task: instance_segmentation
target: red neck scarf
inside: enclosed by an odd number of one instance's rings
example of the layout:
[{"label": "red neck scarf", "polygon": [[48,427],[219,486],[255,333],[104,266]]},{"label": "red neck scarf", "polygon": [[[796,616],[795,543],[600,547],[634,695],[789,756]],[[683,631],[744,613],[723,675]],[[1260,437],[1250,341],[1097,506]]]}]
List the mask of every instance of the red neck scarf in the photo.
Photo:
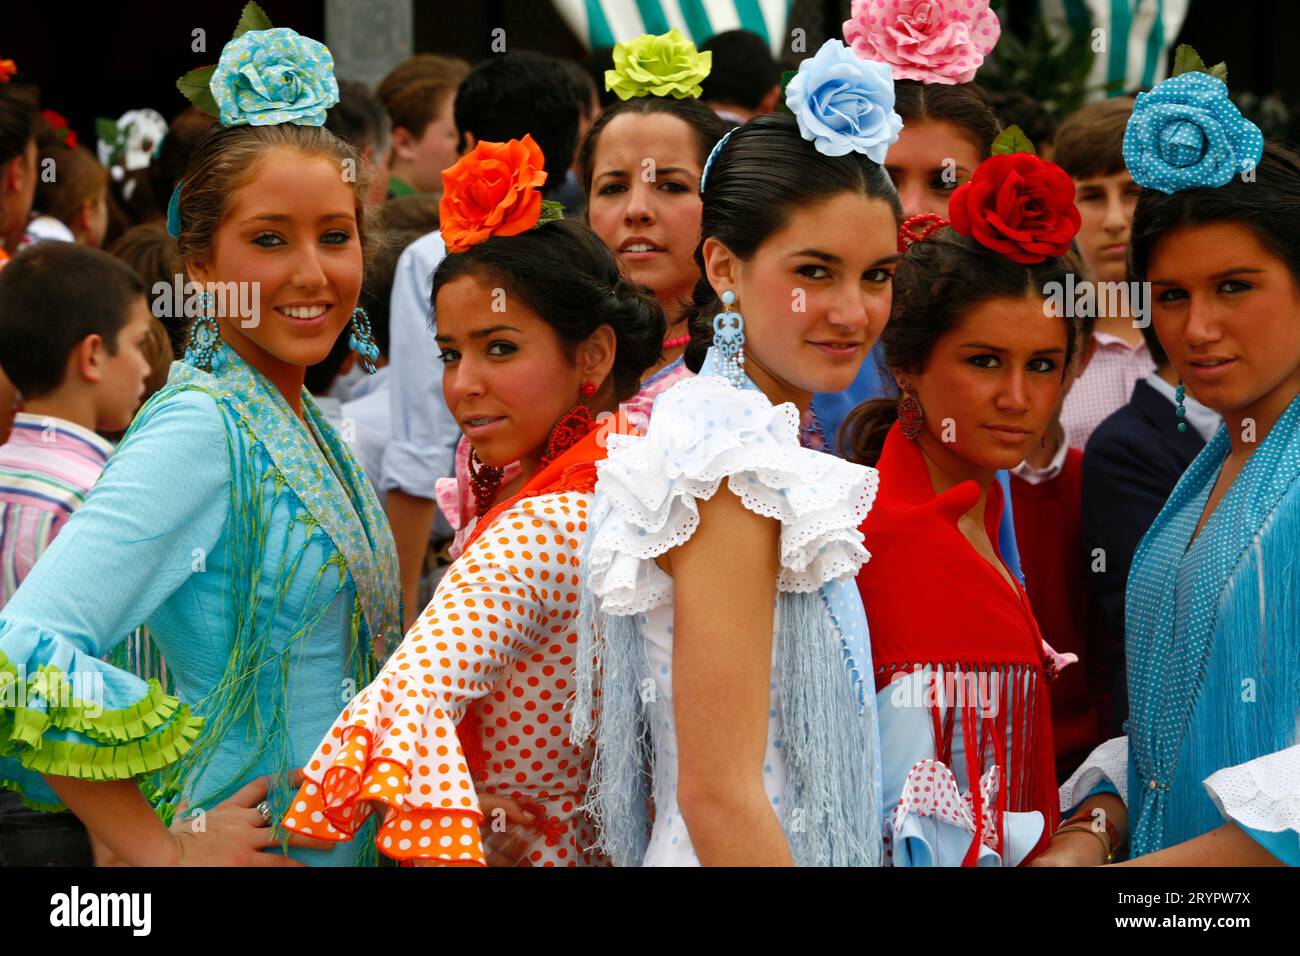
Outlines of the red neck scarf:
[{"label": "red neck scarf", "polygon": [[[993,763],[1001,769],[994,819],[1001,843],[1003,811],[1041,811],[1046,831],[1031,857],[1045,847],[1059,817],[1050,713],[1042,638],[1022,586],[1009,582],[972,546],[958,527],[958,520],[978,503],[980,488],[970,480],[936,496],[921,450],[895,424],[888,434],[877,468],[880,474],[879,494],[861,529],[872,557],[856,578],[867,614],[878,692],[896,676],[926,667],[941,668],[946,679],[935,683],[933,700],[945,702],[944,710],[931,703],[937,759],[950,766],[955,720],[961,720],[967,776],[979,821],[981,810],[978,780]],[[989,488],[983,523],[995,550],[1003,503],[1001,489],[995,481]],[[968,863],[973,864],[979,841],[973,841]]]},{"label": "red neck scarf", "polygon": [[[607,439],[610,434],[631,434],[635,433],[621,410],[614,418],[602,421],[586,436],[531,477],[516,494],[492,507],[479,518],[466,540],[462,554],[466,553],[477,538],[520,501],[529,497],[570,492],[590,493],[594,490],[597,477],[596,464],[607,456]],[[487,770],[487,755],[482,746],[479,719],[474,709],[470,706],[456,729],[467,765],[475,779],[483,780]]]}]

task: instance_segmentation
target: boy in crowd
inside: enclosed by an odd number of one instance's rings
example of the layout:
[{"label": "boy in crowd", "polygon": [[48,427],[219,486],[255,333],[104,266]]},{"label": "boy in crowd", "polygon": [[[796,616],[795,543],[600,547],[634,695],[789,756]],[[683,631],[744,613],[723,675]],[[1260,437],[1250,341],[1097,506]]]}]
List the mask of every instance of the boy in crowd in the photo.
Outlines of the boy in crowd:
[{"label": "boy in crowd", "polygon": [[24,400],[8,441],[0,447],[0,607],[8,601],[34,563],[85,498],[111,454],[112,445],[95,432],[124,431],[139,405],[151,367],[145,353],[153,321],[141,279],[126,265],[105,252],[67,243],[40,243],[18,254],[0,273],[0,362]]},{"label": "boy in crowd", "polygon": [[1219,415],[1187,394],[1184,399],[1186,430],[1176,429],[1177,374],[1150,325],[1141,330],[1157,367],[1134,386],[1130,400],[1093,431],[1083,459],[1081,492],[1083,556],[1105,555],[1104,563],[1092,568],[1086,582],[1098,609],[1094,613],[1104,646],[1111,649],[1112,658],[1106,662],[1112,682],[1110,691],[1113,703],[1109,713],[1106,737],[1119,735],[1128,711],[1125,645],[1125,597],[1129,571],[1137,547],[1188,466],[1212,438],[1222,422]]},{"label": "boy in crowd", "polygon": [[[1056,133],[1053,158],[1076,182],[1076,204],[1083,220],[1075,241],[1086,271],[1084,278],[1094,283],[1125,283],[1130,230],[1139,189],[1127,171],[1122,154],[1123,137],[1134,102],[1126,97],[1092,102],[1067,118]],[[1141,298],[1110,295],[1096,288],[1094,299],[1098,307],[1093,335],[1094,353],[1066,399],[1060,418],[1070,446],[1083,451],[1095,427],[1130,400],[1135,383],[1155,369],[1152,355],[1142,336],[1142,318],[1136,314]],[[1115,314],[1103,314],[1102,304],[1128,303]]]},{"label": "boy in crowd", "polygon": [[389,161],[389,197],[419,193],[440,193],[442,188],[441,173],[457,159],[458,133],[452,107],[458,87],[470,70],[461,59],[421,53],[398,64],[381,82],[376,93],[391,121],[391,157]]},{"label": "boy in crowd", "polygon": [[700,52],[712,52],[712,69],[702,84],[702,100],[727,122],[740,125],[757,115],[771,112],[780,96],[781,70],[773,58],[766,41],[751,31],[735,29],[713,35],[700,45]]},{"label": "boy in crowd", "polygon": [[[81,505],[106,464],[113,447],[95,431],[119,432],[129,425],[143,394],[150,366],[144,351],[154,320],[146,301],[144,283],[128,266],[103,251],[72,243],[44,242],[18,253],[0,272],[0,361],[24,399],[24,411],[17,413],[8,439],[0,448],[0,607],[5,605],[47,547]],[[72,813],[47,813],[26,809],[19,794],[0,789],[0,866],[92,865],[92,853],[85,829]]]}]

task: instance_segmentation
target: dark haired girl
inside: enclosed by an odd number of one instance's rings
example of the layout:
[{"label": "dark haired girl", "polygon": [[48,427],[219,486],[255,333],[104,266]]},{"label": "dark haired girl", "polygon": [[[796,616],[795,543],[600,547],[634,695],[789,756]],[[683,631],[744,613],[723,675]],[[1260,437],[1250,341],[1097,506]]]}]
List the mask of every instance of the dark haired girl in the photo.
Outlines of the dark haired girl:
[{"label": "dark haired girl", "polygon": [[[486,149],[502,149],[501,162],[511,161],[524,144],[481,144],[447,173],[440,224],[451,251],[434,273],[433,294],[447,405],[473,447],[471,472],[478,513],[465,547],[383,671],[350,702],[316,752],[287,826],[309,836],[348,840],[374,808],[384,813],[378,849],[392,858],[433,863],[578,866],[604,863],[582,806],[590,749],[569,739],[566,703],[574,684],[578,571],[595,471],[608,439],[626,424],[612,412],[637,389],[643,372],[657,358],[665,322],[650,292],[621,276],[613,255],[586,226],[558,220],[519,232],[520,222],[508,215],[509,233],[462,241],[448,210],[476,192],[475,166]],[[518,477],[503,480],[503,466],[518,462]],[[500,818],[513,826],[500,833]]]},{"label": "dark haired girl", "polygon": [[[804,64],[786,92],[794,115],[762,115],[733,131],[714,153],[702,184],[703,210],[691,362],[703,358],[698,377],[682,380],[659,397],[645,438],[618,438],[600,472],[589,538],[579,661],[601,663],[578,674],[574,733],[597,736],[592,802],[604,847],[618,865],[874,865],[879,862],[877,748],[864,617],[850,575],[867,557],[856,529],[874,494],[874,472],[799,445],[798,424],[814,393],[847,387],[887,317],[896,252],[897,198],[880,166],[867,156],[896,133],[890,82],[834,41]],[[807,97],[828,59],[835,64],[854,102],[876,104],[853,128],[873,130],[871,141],[813,140]],[[650,827],[644,757],[652,763],[654,821]],[[598,701],[596,723],[581,718]]]},{"label": "dark haired girl", "polygon": [[[1138,98],[1125,143],[1128,167],[1143,189],[1136,207],[1131,242],[1130,277],[1152,283],[1152,325],[1186,392],[1222,415],[1223,425],[1184,473],[1137,549],[1129,575],[1125,610],[1129,703],[1128,735],[1099,746],[1063,789],[1063,801],[1081,816],[1110,820],[1117,845],[1127,844],[1131,865],[1300,865],[1300,748],[1295,734],[1300,707],[1300,272],[1300,156],[1288,148],[1263,142],[1258,130],[1244,121],[1212,132],[1229,145],[1232,164],[1215,171],[1213,160],[1173,169],[1159,160],[1161,101],[1193,93],[1216,108],[1195,114],[1210,123],[1232,115],[1225,85],[1204,73],[1176,75]],[[1094,865],[1108,860],[1093,841],[1073,832],[1059,836],[1041,862],[1063,865]],[[1188,429],[1181,406],[1167,427]]]},{"label": "dark haired girl", "polygon": [[[994,473],[1017,465],[1043,434],[1059,395],[1074,344],[1073,320],[1052,316],[1044,306],[1044,284],[1063,280],[1072,262],[1055,258],[1024,265],[948,228],[910,247],[896,270],[893,312],[881,338],[885,358],[904,398],[877,400],[855,410],[845,424],[850,459],[877,467],[882,489],[862,528],[873,557],[857,577],[870,628],[882,742],[886,852],[896,866],[1016,865],[1045,841],[1055,821],[1056,789],[1047,680],[1054,659],[1044,644],[1026,595],[995,545],[1004,499]],[[975,826],[965,827],[960,801],[966,800]]]},{"label": "dark haired girl", "polygon": [[[680,359],[688,338],[685,314],[690,294],[699,274],[692,253],[698,241],[700,205],[697,182],[709,152],[726,129],[725,124],[696,100],[640,96],[609,108],[597,118],[583,139],[576,160],[587,201],[587,216],[593,230],[614,254],[625,275],[651,289],[669,320],[669,329],[661,343],[661,354],[647,370],[640,388],[623,402],[622,407],[632,425],[644,430],[656,396],[688,372]],[[455,477],[438,480],[436,490],[437,503],[457,533],[449,553],[454,557],[461,554],[471,510],[468,472],[469,443],[462,438],[455,456]],[[516,464],[507,464],[507,478],[516,477]]]},{"label": "dark haired girl", "polygon": [[899,193],[906,218],[930,212],[946,218],[949,198],[957,186],[968,179],[982,160],[989,155],[993,141],[1001,131],[1001,123],[983,91],[973,83],[947,85],[902,79],[897,84],[897,110],[905,123],[898,142],[890,148],[886,168]]},{"label": "dark haired girl", "polygon": [[[652,372],[673,365],[682,354],[689,339],[688,318],[691,295],[700,275],[694,257],[700,234],[700,176],[710,152],[729,126],[698,100],[640,96],[606,109],[592,126],[580,146],[578,162],[587,198],[587,215],[592,228],[616,254],[626,274],[652,289],[669,319],[669,331],[663,343],[663,355]],[[662,377],[663,388],[671,385],[679,375],[669,373]],[[651,388],[650,401],[662,388]]]}]

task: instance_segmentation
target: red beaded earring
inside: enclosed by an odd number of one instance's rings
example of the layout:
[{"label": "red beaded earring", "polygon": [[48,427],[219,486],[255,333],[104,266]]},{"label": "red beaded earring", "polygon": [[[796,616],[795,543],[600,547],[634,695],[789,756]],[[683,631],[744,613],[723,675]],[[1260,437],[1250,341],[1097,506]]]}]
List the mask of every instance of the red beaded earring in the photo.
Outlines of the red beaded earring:
[{"label": "red beaded earring", "polygon": [[591,432],[595,425],[595,420],[585,402],[596,394],[597,386],[592,381],[584,381],[580,387],[581,400],[555,424],[548,440],[547,450],[541,461],[541,467],[545,467]]},{"label": "red beaded earring", "polygon": [[476,515],[481,518],[492,506],[502,482],[504,474],[503,468],[482,463],[475,451],[471,450],[468,465],[468,470],[471,487],[475,500]]},{"label": "red beaded earring", "polygon": [[911,390],[905,388],[898,407],[898,416],[903,436],[910,440],[916,440],[922,431],[923,413],[922,408]]}]

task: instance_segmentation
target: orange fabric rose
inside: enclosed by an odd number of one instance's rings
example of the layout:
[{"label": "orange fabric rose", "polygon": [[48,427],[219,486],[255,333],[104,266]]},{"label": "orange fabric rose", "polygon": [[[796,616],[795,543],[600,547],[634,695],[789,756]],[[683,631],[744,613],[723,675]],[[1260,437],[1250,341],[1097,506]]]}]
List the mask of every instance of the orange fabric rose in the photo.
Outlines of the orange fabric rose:
[{"label": "orange fabric rose", "polygon": [[444,190],[440,203],[440,230],[449,252],[460,253],[494,235],[517,235],[538,225],[542,210],[541,187],[547,180],[542,151],[529,134],[521,139],[502,143],[482,142],[443,173]]}]

